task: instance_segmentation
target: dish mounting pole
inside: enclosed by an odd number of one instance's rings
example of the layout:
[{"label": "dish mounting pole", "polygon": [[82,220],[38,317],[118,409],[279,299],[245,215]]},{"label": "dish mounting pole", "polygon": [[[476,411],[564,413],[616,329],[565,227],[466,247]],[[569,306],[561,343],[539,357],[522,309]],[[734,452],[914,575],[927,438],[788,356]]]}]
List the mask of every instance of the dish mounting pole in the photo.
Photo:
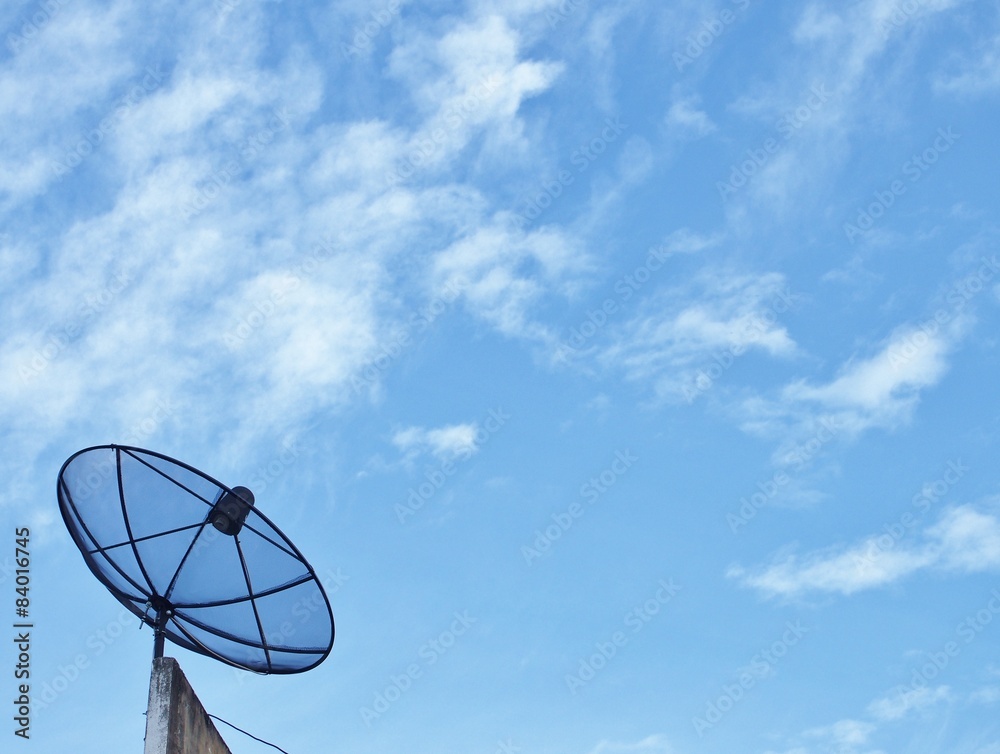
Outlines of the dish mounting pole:
[{"label": "dish mounting pole", "polygon": [[172,615],[172,611],[169,605],[161,603],[158,605],[154,605],[156,612],[156,619],[154,627],[154,643],[153,660],[163,657],[167,623]]}]

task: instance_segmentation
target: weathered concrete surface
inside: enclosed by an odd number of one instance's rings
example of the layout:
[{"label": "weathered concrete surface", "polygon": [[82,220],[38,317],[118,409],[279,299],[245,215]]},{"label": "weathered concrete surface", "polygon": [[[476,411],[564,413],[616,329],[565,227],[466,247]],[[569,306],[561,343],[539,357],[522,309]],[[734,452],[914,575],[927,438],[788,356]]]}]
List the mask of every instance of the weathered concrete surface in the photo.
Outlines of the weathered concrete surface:
[{"label": "weathered concrete surface", "polygon": [[144,754],[232,754],[213,724],[174,658],[164,657],[153,660],[149,696]]}]

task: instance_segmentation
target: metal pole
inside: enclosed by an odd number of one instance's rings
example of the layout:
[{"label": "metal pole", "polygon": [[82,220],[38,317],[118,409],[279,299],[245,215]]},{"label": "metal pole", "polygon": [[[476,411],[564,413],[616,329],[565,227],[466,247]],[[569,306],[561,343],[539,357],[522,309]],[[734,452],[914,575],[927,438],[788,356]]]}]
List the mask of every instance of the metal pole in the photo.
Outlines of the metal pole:
[{"label": "metal pole", "polygon": [[154,646],[153,659],[162,658],[164,650],[165,628],[170,612],[168,608],[163,608],[157,611],[156,625],[154,629]]}]

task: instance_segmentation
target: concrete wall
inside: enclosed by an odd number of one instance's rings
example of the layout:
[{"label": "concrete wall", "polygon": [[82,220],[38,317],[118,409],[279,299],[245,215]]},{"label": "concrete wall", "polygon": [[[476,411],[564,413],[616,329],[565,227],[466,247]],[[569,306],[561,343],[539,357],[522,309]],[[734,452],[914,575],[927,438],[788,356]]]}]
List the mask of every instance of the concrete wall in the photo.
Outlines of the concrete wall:
[{"label": "concrete wall", "polygon": [[214,726],[174,658],[164,657],[153,660],[149,696],[144,754],[232,754]]}]

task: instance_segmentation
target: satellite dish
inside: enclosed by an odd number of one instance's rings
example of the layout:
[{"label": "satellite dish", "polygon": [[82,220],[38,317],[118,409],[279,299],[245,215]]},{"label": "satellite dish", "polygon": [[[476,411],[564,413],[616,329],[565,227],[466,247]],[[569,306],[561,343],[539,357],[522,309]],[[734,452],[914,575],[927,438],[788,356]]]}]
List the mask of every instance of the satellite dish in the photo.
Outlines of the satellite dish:
[{"label": "satellite dish", "polygon": [[190,466],[158,453],[129,446],[105,445],[84,449],[69,457],[58,474],[57,494],[63,519],[91,571],[126,608],[155,630],[154,657],[162,657],[164,637],[189,650],[253,672],[285,674],[313,669],[325,659],[333,646],[334,626],[330,603],[313,569],[287,537],[256,508],[253,493],[245,487],[230,488]]}]

